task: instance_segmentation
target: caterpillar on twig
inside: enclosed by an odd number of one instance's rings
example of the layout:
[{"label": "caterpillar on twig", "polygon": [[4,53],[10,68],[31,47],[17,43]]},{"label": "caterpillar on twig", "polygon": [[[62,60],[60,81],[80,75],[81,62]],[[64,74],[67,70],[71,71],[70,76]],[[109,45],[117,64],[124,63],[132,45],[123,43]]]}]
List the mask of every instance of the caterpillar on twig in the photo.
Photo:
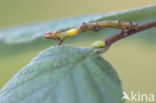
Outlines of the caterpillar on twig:
[{"label": "caterpillar on twig", "polygon": [[[75,28],[68,30],[64,32],[58,32],[60,31],[53,32],[49,32],[44,34],[44,38],[51,39],[58,39],[59,41],[58,45],[61,45],[64,39],[68,37],[76,35],[82,32],[91,31],[89,30],[98,31],[101,29],[106,28],[114,28],[121,29],[121,33],[122,31],[126,37],[126,33],[129,31],[136,29],[137,25],[136,23],[132,22],[129,23],[125,22],[121,22],[120,20],[112,21],[107,20],[107,21],[98,22],[92,23],[85,23],[85,22],[83,23],[79,26]],[[98,48],[103,47],[106,43],[105,44],[102,40],[101,42],[99,41],[95,43],[91,46],[94,48]]]}]

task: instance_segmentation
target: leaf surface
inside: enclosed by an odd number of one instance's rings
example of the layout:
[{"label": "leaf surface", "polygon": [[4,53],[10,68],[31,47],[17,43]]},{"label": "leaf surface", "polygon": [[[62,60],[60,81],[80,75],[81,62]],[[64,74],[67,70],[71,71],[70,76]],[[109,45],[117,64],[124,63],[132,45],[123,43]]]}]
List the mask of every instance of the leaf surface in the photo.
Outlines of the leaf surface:
[{"label": "leaf surface", "polygon": [[77,48],[70,46],[61,46],[57,47],[52,47],[42,52],[36,57],[26,66],[17,73],[3,88],[0,93],[0,103],[121,103],[122,91],[121,83],[118,77],[116,72],[110,64],[100,56],[95,53],[91,48]]}]

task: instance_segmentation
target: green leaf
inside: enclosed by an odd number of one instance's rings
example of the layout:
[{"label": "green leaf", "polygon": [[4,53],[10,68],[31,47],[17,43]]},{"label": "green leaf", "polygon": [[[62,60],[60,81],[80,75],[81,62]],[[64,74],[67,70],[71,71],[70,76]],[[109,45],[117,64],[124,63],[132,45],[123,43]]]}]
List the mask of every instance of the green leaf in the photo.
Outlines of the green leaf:
[{"label": "green leaf", "polygon": [[[66,19],[59,20],[46,22],[38,23],[37,24],[25,25],[17,27],[12,28],[2,29],[0,32],[0,40],[7,44],[15,44],[32,41],[42,37],[43,34],[50,31],[56,31],[61,29],[65,29],[68,30],[68,29],[79,25],[83,22],[93,22],[107,20],[115,20],[119,19],[123,21],[127,21],[129,22],[134,21],[138,23],[139,24],[146,23],[144,22],[149,21],[156,20],[156,7],[155,5],[153,6],[149,6],[147,7],[130,10],[126,10],[117,12],[112,12],[104,14],[99,14],[82,16]],[[103,35],[104,34],[109,34],[114,33],[115,30],[113,30],[109,32],[104,30],[103,32],[99,32]],[[93,37],[92,35],[91,37]],[[93,35],[93,32],[92,33]]]},{"label": "green leaf", "polygon": [[0,103],[122,103],[121,101],[122,93],[122,89],[121,84],[116,72],[110,64],[100,56],[94,52],[91,48],[77,48],[70,46],[52,47],[46,50],[41,53],[35,58],[25,67],[16,74],[0,92]]}]

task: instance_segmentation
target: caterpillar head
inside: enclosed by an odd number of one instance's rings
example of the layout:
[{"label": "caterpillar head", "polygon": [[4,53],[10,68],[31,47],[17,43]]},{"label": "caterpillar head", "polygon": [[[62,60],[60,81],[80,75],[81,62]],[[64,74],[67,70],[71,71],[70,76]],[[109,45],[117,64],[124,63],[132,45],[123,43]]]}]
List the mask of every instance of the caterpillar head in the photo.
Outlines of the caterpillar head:
[{"label": "caterpillar head", "polygon": [[59,35],[61,33],[57,31],[55,32],[49,32],[44,34],[43,37],[47,39],[58,39],[59,41],[58,45],[61,45],[63,41],[63,39],[61,39]]},{"label": "caterpillar head", "polygon": [[55,31],[57,32],[48,32],[44,34],[44,38],[49,39],[59,39],[59,35],[58,37],[59,32]]}]

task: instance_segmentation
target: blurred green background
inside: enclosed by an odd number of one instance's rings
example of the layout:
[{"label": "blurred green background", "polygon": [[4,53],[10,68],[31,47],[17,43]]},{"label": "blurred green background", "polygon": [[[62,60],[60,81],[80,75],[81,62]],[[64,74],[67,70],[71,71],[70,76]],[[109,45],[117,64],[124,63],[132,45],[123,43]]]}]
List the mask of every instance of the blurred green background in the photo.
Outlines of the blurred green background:
[{"label": "blurred green background", "polygon": [[[62,18],[79,15],[88,14],[103,13],[107,12],[127,9],[146,6],[152,4],[156,5],[156,0],[0,0],[0,28],[6,27],[13,26],[21,24],[33,23],[41,21],[55,20],[56,19]],[[130,40],[125,39],[118,42],[113,45],[107,53],[102,56],[111,63],[116,69],[122,81],[125,90],[129,95],[131,91],[145,93],[153,93],[156,97],[156,74],[155,76],[156,70],[156,45],[144,41]],[[8,45],[0,44],[0,87],[1,89],[13,75],[20,69],[30,62],[32,58],[36,56],[39,52],[47,48],[52,45],[52,42],[48,40],[39,40],[21,45]],[[80,44],[79,40],[74,42],[70,41],[65,43],[72,43],[72,45],[79,46],[88,47],[92,43],[85,40]]]}]

